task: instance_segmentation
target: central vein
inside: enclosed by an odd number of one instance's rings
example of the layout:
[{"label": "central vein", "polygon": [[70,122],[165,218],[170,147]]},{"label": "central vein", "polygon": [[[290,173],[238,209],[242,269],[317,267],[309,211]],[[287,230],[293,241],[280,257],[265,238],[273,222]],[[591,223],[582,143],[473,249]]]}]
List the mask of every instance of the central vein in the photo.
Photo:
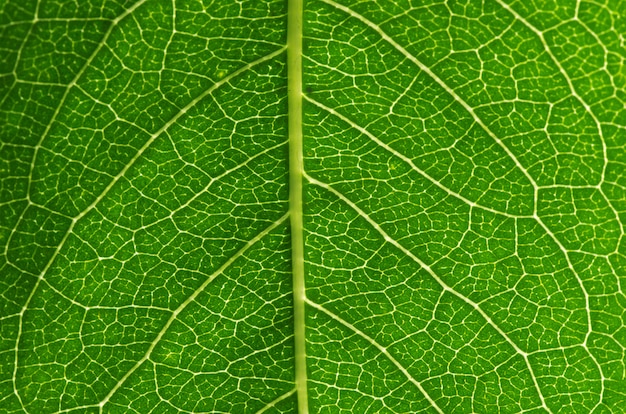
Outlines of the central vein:
[{"label": "central vein", "polygon": [[288,86],[289,172],[291,236],[292,244],[292,263],[294,302],[295,378],[298,399],[298,410],[300,414],[308,414],[305,326],[305,297],[304,264],[303,220],[302,197],[303,163],[302,112],[302,23],[303,8],[302,0],[289,0],[288,7],[288,34],[287,39],[288,61]]}]

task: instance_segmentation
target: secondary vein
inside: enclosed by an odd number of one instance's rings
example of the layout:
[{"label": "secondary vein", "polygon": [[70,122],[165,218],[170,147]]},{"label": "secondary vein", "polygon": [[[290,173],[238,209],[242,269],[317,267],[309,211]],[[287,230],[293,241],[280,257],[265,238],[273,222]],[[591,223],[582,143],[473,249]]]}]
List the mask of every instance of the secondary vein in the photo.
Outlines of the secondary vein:
[{"label": "secondary vein", "polygon": [[241,257],[253,246],[271,232],[285,222],[289,213],[287,213],[281,217],[245,244],[221,266],[206,279],[191,295],[174,310],[165,324],[150,345],[142,358],[136,362],[134,366],[120,379],[103,399],[98,404],[100,413],[103,413],[103,408],[111,398],[137,369],[139,369],[150,357],[156,347],[165,335],[174,321],[178,318],[179,314],[185,310],[206,288],[216,278],[224,273],[235,261]]}]

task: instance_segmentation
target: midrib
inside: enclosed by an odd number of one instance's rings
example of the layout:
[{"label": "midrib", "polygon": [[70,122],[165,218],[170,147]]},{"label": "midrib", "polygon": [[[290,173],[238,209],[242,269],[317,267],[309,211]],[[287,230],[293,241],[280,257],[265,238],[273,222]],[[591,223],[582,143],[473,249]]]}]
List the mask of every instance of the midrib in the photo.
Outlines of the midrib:
[{"label": "midrib", "polygon": [[287,38],[288,60],[288,80],[289,154],[289,192],[292,250],[292,265],[294,301],[295,376],[298,404],[298,413],[303,414],[308,414],[307,378],[305,340],[305,299],[304,266],[303,220],[302,201],[303,157],[302,122],[302,28],[303,0],[289,0],[288,7],[288,34]]}]

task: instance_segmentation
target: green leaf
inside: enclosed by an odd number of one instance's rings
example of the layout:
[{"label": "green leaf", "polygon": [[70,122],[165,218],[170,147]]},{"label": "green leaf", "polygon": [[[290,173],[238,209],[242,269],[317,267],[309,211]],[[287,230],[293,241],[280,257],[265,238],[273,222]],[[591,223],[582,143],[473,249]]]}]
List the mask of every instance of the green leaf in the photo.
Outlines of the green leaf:
[{"label": "green leaf", "polygon": [[382,0],[170,0],[0,0],[0,413],[626,413],[626,238],[626,3],[617,1],[495,0],[400,1]]}]

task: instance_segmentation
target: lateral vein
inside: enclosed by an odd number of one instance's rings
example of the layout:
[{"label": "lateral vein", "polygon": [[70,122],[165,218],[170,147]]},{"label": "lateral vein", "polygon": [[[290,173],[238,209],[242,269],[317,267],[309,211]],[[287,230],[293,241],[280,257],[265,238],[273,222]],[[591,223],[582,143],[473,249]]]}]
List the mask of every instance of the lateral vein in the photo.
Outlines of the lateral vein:
[{"label": "lateral vein", "polygon": [[390,354],[388,350],[368,335],[360,330],[356,327],[322,306],[306,298],[306,303],[312,307],[324,313],[328,316],[346,327],[366,340],[393,363],[405,376],[410,382],[416,386],[438,413],[443,414],[441,409],[423,387],[420,382],[413,377],[403,365]]},{"label": "lateral vein", "polygon": [[437,275],[431,267],[420,259],[404,246],[394,239],[373,219],[353,202],[344,195],[330,185],[305,174],[305,178],[312,184],[329,191],[353,209],[357,214],[368,222],[384,239],[384,240],[397,248],[427,272],[441,286],[443,290],[453,295],[467,304],[480,314],[483,319],[512,347],[514,351],[522,357],[526,366],[529,371],[542,406],[547,412],[552,413],[546,403],[541,389],[536,379],[536,375],[528,357],[528,353],[524,351],[503,331],[479,305],[453,288]]},{"label": "lateral vein", "polygon": [[124,375],[101,401],[98,405],[101,413],[104,406],[117,391],[135,371],[149,359],[152,352],[181,312],[194,301],[197,297],[210,283],[227,269],[239,258],[244,255],[246,251],[272,231],[285,222],[288,217],[289,213],[287,213],[250,240],[202,283],[191,295],[174,310],[165,324],[150,345],[142,358],[136,362],[134,366]]}]

